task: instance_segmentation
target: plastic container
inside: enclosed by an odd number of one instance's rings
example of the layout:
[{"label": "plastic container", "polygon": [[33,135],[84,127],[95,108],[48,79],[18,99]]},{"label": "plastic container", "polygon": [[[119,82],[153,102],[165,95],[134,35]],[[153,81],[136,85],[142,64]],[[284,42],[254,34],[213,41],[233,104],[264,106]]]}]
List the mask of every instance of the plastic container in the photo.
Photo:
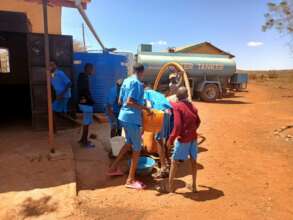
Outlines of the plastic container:
[{"label": "plastic container", "polygon": [[118,136],[111,138],[110,141],[113,157],[114,155],[115,157],[118,156],[119,153],[121,149],[125,143],[125,141],[124,137],[120,136]]},{"label": "plastic container", "polygon": [[[143,156],[141,156],[138,162],[136,173],[139,175],[140,175],[144,176],[149,175],[151,174],[154,167],[156,163],[155,160],[149,157]],[[129,159],[128,164],[130,168],[130,166],[131,162]]]},{"label": "plastic container", "polygon": [[[74,66],[75,78],[78,79],[79,74],[84,71],[84,67],[85,63],[93,63],[95,72],[89,77],[90,89],[93,98],[95,102],[94,107],[94,113],[100,113],[105,111],[106,98],[109,93],[110,89],[114,86],[117,79],[123,79],[127,77],[127,73],[128,57],[126,54],[120,54],[109,52],[101,52],[93,53],[83,52],[74,53]],[[78,91],[75,92],[78,93]]]},{"label": "plastic container", "polygon": [[145,111],[143,111],[143,123],[144,131],[146,131],[156,133],[160,131],[163,125],[164,116],[164,112],[163,111],[155,110],[154,109],[152,110],[153,114],[149,114]]},{"label": "plastic container", "polygon": [[145,131],[143,135],[143,144],[147,151],[147,152],[153,154],[151,153],[156,153],[158,152],[158,148],[156,140],[155,142],[154,134],[155,133],[151,132]]}]

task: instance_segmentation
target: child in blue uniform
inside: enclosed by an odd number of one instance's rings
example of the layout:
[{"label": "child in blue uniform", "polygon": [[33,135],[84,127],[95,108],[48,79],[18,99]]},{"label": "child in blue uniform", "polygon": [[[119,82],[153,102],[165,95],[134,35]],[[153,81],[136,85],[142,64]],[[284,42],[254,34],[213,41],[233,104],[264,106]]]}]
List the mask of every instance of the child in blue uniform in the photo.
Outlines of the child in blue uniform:
[{"label": "child in blue uniform", "polygon": [[57,70],[57,66],[56,61],[50,61],[49,70],[51,74],[51,84],[54,90],[55,98],[52,104],[54,115],[54,129],[56,132],[56,122],[55,124],[56,114],[68,113],[68,104],[69,100],[71,97],[71,85],[72,85],[71,81],[67,75],[62,71],[58,69]]},{"label": "child in blue uniform", "polygon": [[120,98],[122,106],[118,118],[121,124],[125,131],[126,137],[126,143],[121,150],[118,156],[108,171],[108,175],[112,176],[123,175],[123,174],[118,168],[118,163],[128,151],[132,147],[132,156],[130,168],[128,178],[125,185],[127,188],[138,189],[144,189],[145,185],[141,182],[135,179],[135,174],[140,154],[141,148],[141,137],[142,115],[142,110],[145,110],[151,113],[150,109],[144,106],[144,89],[143,85],[141,81],[143,79],[144,67],[142,64],[136,64],[134,67],[134,74],[129,77],[125,79],[121,87]]},{"label": "child in blue uniform", "polygon": [[118,118],[120,110],[120,104],[118,103],[121,86],[123,81],[122,79],[118,79],[116,82],[115,86],[112,88],[111,89],[107,97],[106,102],[106,108],[105,106],[107,117],[108,115],[108,120],[110,124],[111,128],[110,138],[111,136],[111,138],[115,136],[121,136],[121,128]]},{"label": "child in blue uniform", "polygon": [[77,86],[78,88],[79,104],[79,108],[83,113],[83,123],[82,134],[81,138],[79,142],[82,146],[87,148],[94,147],[96,146],[88,140],[89,129],[89,127],[93,122],[93,109],[94,101],[90,92],[89,77],[92,73],[93,75],[94,67],[91,63],[86,63],[84,67],[84,72],[79,74]]},{"label": "child in blue uniform", "polygon": [[161,93],[151,89],[147,87],[146,86],[144,94],[144,98],[151,108],[158,110],[164,111],[164,122],[161,131],[155,135],[155,139],[157,143],[158,148],[158,152],[160,159],[161,167],[159,172],[155,174],[154,175],[155,178],[166,178],[169,176],[169,172],[167,166],[166,156],[165,141],[167,140],[170,133],[170,121],[171,111],[172,107],[167,98]]}]

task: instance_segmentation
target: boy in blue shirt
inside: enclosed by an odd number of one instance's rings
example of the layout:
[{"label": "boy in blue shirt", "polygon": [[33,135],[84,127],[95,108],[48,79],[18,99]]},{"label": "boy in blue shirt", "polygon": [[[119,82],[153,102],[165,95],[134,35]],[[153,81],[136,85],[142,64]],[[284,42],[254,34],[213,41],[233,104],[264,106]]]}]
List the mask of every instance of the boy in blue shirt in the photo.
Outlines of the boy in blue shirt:
[{"label": "boy in blue shirt", "polygon": [[161,93],[154,90],[150,89],[150,87],[146,87],[145,90],[144,94],[144,98],[147,102],[147,106],[149,106],[153,109],[164,111],[164,120],[162,128],[160,132],[155,135],[155,139],[157,143],[158,148],[158,152],[160,159],[161,167],[159,172],[154,175],[155,178],[167,178],[169,175],[169,171],[167,167],[167,159],[165,143],[167,140],[170,133],[170,119],[172,106],[171,105],[167,98]]},{"label": "boy in blue shirt", "polygon": [[67,75],[62,71],[57,68],[57,64],[56,61],[50,61],[49,70],[51,74],[51,84],[54,90],[53,90],[55,97],[52,106],[54,114],[54,129],[56,132],[56,125],[55,121],[56,117],[56,114],[60,114],[67,113],[68,111],[68,104],[69,100],[71,97],[71,85],[72,85],[71,81]]},{"label": "boy in blue shirt", "polygon": [[118,163],[128,151],[132,147],[132,156],[130,168],[128,178],[125,185],[127,188],[138,189],[144,189],[145,185],[141,182],[135,179],[135,174],[137,166],[138,161],[140,156],[141,146],[141,137],[142,115],[142,110],[145,110],[151,114],[151,110],[144,105],[144,90],[143,83],[140,81],[143,79],[144,67],[142,64],[134,64],[134,74],[125,79],[121,87],[120,96],[121,105],[122,105],[118,118],[121,124],[125,131],[126,137],[126,143],[121,150],[118,156],[108,171],[108,175],[113,176],[118,176],[124,174],[118,168]]},{"label": "boy in blue shirt", "polygon": [[122,79],[118,79],[116,82],[115,86],[112,88],[111,89],[107,97],[106,102],[106,113],[108,117],[108,120],[110,124],[111,128],[111,132],[110,136],[111,138],[115,136],[121,136],[121,127],[119,123],[118,118],[120,110],[120,106],[118,102],[119,98],[120,91],[123,80]]}]

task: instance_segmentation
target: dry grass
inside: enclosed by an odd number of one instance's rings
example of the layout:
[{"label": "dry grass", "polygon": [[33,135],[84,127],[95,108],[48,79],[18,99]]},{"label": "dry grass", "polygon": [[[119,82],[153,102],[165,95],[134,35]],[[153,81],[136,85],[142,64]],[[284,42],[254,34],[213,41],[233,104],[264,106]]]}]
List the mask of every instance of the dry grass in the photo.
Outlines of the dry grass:
[{"label": "dry grass", "polygon": [[238,72],[246,72],[249,74],[249,78],[250,80],[263,81],[267,81],[274,80],[281,81],[292,82],[293,84],[293,70],[277,70],[259,71],[247,71],[241,70]]},{"label": "dry grass", "polygon": [[267,84],[267,85],[276,87],[289,88],[293,89],[293,70],[269,70],[267,71],[239,71],[242,72],[247,72],[249,75],[249,80],[251,81],[255,81],[255,82]]}]

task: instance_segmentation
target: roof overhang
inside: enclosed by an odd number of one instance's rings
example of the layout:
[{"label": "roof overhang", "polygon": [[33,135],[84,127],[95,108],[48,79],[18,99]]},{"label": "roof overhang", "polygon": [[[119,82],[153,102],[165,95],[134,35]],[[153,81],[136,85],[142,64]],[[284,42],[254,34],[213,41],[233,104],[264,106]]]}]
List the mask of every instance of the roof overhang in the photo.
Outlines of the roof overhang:
[{"label": "roof overhang", "polygon": [[[67,7],[76,8],[76,5],[75,0],[48,0],[48,5],[51,6]],[[80,0],[81,2],[82,7],[85,9],[87,8],[87,4],[90,3],[91,0]],[[30,2],[35,2],[37,3],[42,4],[43,1],[41,0],[24,0]]]},{"label": "roof overhang", "polygon": [[223,54],[229,56],[230,58],[234,58],[235,57],[234,55],[223,50],[217,47],[211,43],[209,42],[203,42],[198,44],[194,44],[183,46],[184,47],[175,48],[175,53],[178,52],[176,53],[180,52],[179,53],[187,49],[191,48],[195,48],[200,47],[204,45],[207,45],[214,48]]}]

